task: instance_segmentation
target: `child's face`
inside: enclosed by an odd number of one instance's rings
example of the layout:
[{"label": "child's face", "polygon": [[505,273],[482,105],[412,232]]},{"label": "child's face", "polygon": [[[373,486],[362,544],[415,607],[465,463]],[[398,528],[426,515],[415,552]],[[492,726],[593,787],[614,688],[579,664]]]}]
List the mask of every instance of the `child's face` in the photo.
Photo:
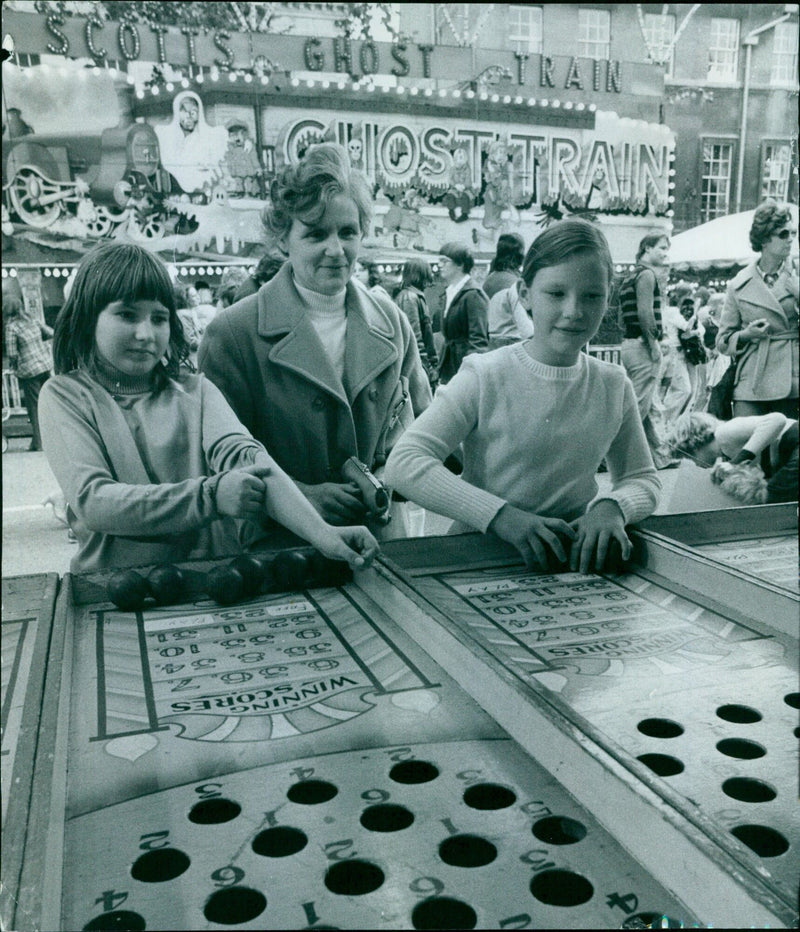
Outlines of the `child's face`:
[{"label": "child's face", "polygon": [[598,256],[588,253],[575,255],[558,265],[544,268],[537,272],[530,286],[520,284],[520,298],[524,306],[532,312],[534,331],[531,346],[535,358],[544,364],[556,366],[570,366],[577,362],[581,348],[593,338],[601,322],[607,305],[608,285],[607,265]]},{"label": "child's face", "polygon": [[158,301],[151,300],[115,301],[105,307],[97,317],[95,339],[96,348],[104,359],[126,375],[143,376],[151,372],[166,353],[170,339],[170,317],[168,309]]}]

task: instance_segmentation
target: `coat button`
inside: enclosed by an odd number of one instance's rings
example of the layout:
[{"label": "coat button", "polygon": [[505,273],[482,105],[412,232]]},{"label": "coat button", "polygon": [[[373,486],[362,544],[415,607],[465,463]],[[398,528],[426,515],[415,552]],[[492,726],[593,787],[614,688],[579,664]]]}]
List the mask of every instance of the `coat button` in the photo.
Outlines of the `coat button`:
[{"label": "coat button", "polygon": [[318,410],[323,408],[325,403],[323,396],[319,395],[314,398],[312,403],[312,407]]},{"label": "coat button", "polygon": [[377,401],[379,395],[379,391],[377,387],[371,387],[368,393],[368,396],[372,402]]}]

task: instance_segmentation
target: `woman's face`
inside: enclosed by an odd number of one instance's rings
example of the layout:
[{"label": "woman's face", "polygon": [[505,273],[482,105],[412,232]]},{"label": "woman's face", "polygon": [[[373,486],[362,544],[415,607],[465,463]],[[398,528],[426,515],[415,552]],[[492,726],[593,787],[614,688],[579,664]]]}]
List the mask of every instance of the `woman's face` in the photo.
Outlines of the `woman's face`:
[{"label": "woman's face", "polygon": [[773,232],[772,236],[763,243],[762,250],[762,255],[773,259],[780,264],[790,253],[797,233],[797,228],[789,219],[787,222],[781,225]]},{"label": "woman's face", "polygon": [[331,199],[323,215],[316,221],[305,222],[299,218],[295,218],[283,244],[288,254],[296,281],[303,287],[324,295],[334,295],[341,291],[351,277],[358,254],[362,236],[358,210],[354,200],[345,194],[338,194]]}]

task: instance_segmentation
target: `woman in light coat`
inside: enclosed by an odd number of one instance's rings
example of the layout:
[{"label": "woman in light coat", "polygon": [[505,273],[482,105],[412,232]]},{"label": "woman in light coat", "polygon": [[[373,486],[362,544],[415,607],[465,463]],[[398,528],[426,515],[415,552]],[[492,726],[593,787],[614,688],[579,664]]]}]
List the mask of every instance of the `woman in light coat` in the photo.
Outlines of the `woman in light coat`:
[{"label": "woman in light coat", "polygon": [[[298,165],[288,166],[273,183],[267,224],[288,257],[286,265],[257,292],[221,312],[208,327],[198,357],[200,368],[216,383],[254,437],[269,447],[280,466],[292,477],[326,521],[340,526],[365,519],[366,505],[356,485],[343,476],[342,467],[353,455],[379,476],[392,445],[402,431],[430,402],[431,396],[414,335],[405,315],[391,302],[374,295],[352,277],[362,238],[370,224],[373,198],[363,174],[351,168],[345,149],[330,143],[311,147]],[[397,520],[391,525],[393,536],[399,532]]]},{"label": "woman in light coat", "polygon": [[799,393],[798,386],[798,268],[789,258],[797,230],[788,207],[768,200],[756,210],[750,233],[751,247],[760,254],[759,259],[742,270],[728,285],[725,307],[721,316],[716,345],[720,352],[732,357],[737,369],[733,394],[735,416],[758,415],[775,411],[797,418]]}]

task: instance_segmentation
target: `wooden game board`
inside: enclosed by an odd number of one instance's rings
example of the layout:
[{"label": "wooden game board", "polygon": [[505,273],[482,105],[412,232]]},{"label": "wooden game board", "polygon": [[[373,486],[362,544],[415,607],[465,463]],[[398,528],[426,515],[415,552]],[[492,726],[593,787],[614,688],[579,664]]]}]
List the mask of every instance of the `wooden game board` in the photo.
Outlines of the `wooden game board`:
[{"label": "wooden game board", "polygon": [[[104,577],[66,577],[53,620],[31,802],[37,831],[28,834],[15,907],[2,918],[13,929],[415,928],[642,928],[701,924],[791,927],[796,920],[793,885],[778,869],[731,836],[735,810],[758,808],[760,822],[781,821],[788,807],[778,734],[790,730],[792,710],[783,700],[790,638],[730,618],[658,586],[645,566],[621,578],[530,575],[486,538],[472,536],[385,545],[386,559],[341,587],[268,595],[225,608],[200,597],[181,605],[124,613],[105,600]],[[679,708],[661,706],[686,694],[688,678],[712,671],[726,676],[691,695],[696,720],[715,740],[754,741],[769,749],[769,784],[778,788],[777,799],[757,805],[720,797],[731,823],[706,799],[691,807],[687,797],[736,775],[712,768],[677,787],[635,759],[669,746],[687,765],[702,733]],[[614,608],[601,621],[621,624],[590,635],[588,617],[547,625],[531,651],[509,611],[484,611],[523,603],[547,598],[546,614]],[[758,674],[759,724],[714,717],[732,680]],[[610,657],[562,658],[553,652],[585,644],[638,639],[647,649],[625,657],[622,677]],[[791,812],[783,836],[796,852],[797,825]],[[685,735],[666,739],[666,720],[682,725]],[[729,768],[761,765],[720,756]],[[636,726],[654,719],[649,734]]]}]

